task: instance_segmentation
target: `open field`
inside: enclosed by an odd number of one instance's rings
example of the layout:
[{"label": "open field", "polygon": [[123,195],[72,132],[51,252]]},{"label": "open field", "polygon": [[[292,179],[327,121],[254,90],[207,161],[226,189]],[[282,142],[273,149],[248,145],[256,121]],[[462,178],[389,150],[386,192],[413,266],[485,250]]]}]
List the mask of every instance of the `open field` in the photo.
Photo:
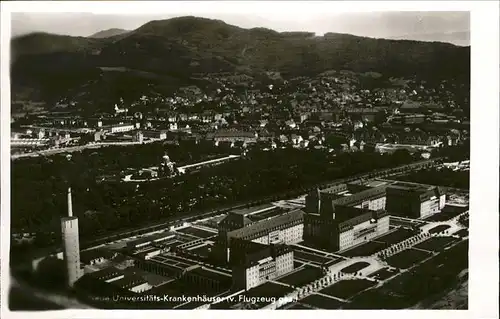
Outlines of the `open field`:
[{"label": "open field", "polygon": [[346,267],[341,270],[341,272],[348,273],[355,273],[365,268],[370,265],[369,263],[365,262],[357,262],[353,264]]},{"label": "open field", "polygon": [[451,219],[468,210],[470,210],[468,206],[463,207],[459,206],[456,206],[446,205],[442,210],[440,213],[434,214],[424,219],[427,221],[437,222],[440,221],[446,221]]},{"label": "open field", "polygon": [[352,280],[344,280],[337,283],[329,287],[322,289],[320,293],[336,297],[343,299],[347,299],[350,298],[358,293],[375,285],[375,282],[363,279],[356,279]]},{"label": "open field", "polygon": [[375,241],[380,242],[386,243],[389,246],[400,242],[404,240],[413,236],[414,232],[410,230],[400,228],[388,234],[381,237],[375,239]]},{"label": "open field", "polygon": [[393,276],[399,272],[396,270],[389,270],[389,268],[383,268],[369,275],[370,278],[373,278],[379,280],[384,280],[389,278]]},{"label": "open field", "polygon": [[456,239],[452,237],[433,237],[415,246],[417,248],[430,251],[439,251],[441,250],[448,245],[453,242],[457,240]]},{"label": "open field", "polygon": [[344,305],[345,303],[342,302],[335,299],[315,294],[311,294],[313,295],[308,296],[300,301],[300,303],[311,306],[312,307],[322,309],[338,309]]},{"label": "open field", "polygon": [[374,242],[376,241],[371,241],[356,247],[340,253],[340,255],[348,257],[361,256],[369,256],[382,250],[386,247],[386,243]]},{"label": "open field", "polygon": [[429,230],[429,233],[433,234],[438,233],[440,233],[452,227],[448,226],[450,225],[439,225]]},{"label": "open field", "polygon": [[463,229],[459,230],[460,231],[454,233],[453,235],[457,235],[461,237],[467,237],[469,235],[469,231],[466,229]]},{"label": "open field", "polygon": [[[435,298],[440,298],[449,289],[456,287],[458,282],[462,280],[460,275],[464,270],[468,268],[468,240],[465,240],[438,255],[436,255],[407,272],[400,275],[389,281],[383,286],[362,293],[354,298],[351,303],[347,304],[344,309],[406,309],[414,306],[423,301]],[[428,284],[432,281],[432,285]]]},{"label": "open field", "polygon": [[322,271],[318,268],[310,267],[306,267],[298,271],[288,275],[278,280],[277,281],[291,285],[295,287],[300,287],[305,285],[313,281],[322,277]]},{"label": "open field", "polygon": [[406,269],[420,262],[429,256],[431,254],[420,250],[411,249],[407,249],[399,253],[388,258],[387,259],[388,264],[394,267],[402,269]]},{"label": "open field", "polygon": [[280,308],[277,309],[280,310],[289,310],[287,309],[294,310],[309,310],[314,309],[310,307],[302,304],[300,303],[291,303],[293,304],[288,304]]}]

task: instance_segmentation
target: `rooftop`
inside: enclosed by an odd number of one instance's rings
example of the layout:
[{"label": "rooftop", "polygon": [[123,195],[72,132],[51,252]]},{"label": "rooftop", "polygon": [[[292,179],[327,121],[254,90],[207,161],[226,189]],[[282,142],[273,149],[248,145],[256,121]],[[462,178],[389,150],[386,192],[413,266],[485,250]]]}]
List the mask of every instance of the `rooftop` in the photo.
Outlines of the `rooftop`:
[{"label": "rooftop", "polygon": [[141,285],[148,282],[145,279],[138,275],[134,274],[135,275],[126,275],[125,277],[118,280],[112,282],[112,284],[124,289],[130,289],[137,286]]},{"label": "rooftop", "polygon": [[271,260],[290,251],[290,247],[286,245],[282,244],[276,244],[266,245],[259,243],[253,242],[248,240],[236,239],[231,240],[231,262],[236,265],[248,265],[257,263],[262,260],[268,258]]},{"label": "rooftop", "polygon": [[194,274],[204,278],[210,279],[215,281],[222,282],[233,279],[231,278],[233,277],[229,274],[218,271],[200,266],[189,271],[188,273]]},{"label": "rooftop", "polygon": [[114,267],[109,267],[90,273],[89,272],[89,276],[100,280],[108,280],[117,277],[121,275],[124,275],[123,271],[118,269]]},{"label": "rooftop", "polygon": [[289,223],[298,222],[303,220],[304,212],[299,209],[268,219],[257,222],[246,227],[235,230],[228,233],[228,237],[242,238],[247,237],[251,237],[259,233],[268,231],[276,227],[279,227],[285,224]]},{"label": "rooftop", "polygon": [[363,215],[367,213],[372,213],[372,211],[368,209],[358,208],[359,207],[346,206],[338,205],[340,206],[336,206],[336,210],[335,219],[339,221],[339,222],[343,222]]},{"label": "rooftop", "polygon": [[383,185],[378,187],[372,188],[356,193],[349,196],[340,197],[334,200],[332,204],[335,206],[339,205],[346,206],[352,206],[364,201],[365,200],[371,199],[384,196],[386,192],[387,185]]}]

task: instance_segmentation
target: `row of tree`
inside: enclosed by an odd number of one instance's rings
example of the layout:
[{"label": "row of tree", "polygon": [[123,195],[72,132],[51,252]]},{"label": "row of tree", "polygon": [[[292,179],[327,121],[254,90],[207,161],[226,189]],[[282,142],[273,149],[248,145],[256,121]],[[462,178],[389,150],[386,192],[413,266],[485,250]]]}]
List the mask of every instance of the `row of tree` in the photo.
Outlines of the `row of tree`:
[{"label": "row of tree", "polygon": [[[111,149],[100,152],[75,154],[67,175],[59,172],[66,163],[64,156],[15,161],[12,170],[12,232],[37,232],[39,240],[37,246],[57,242],[60,217],[66,215],[66,203],[65,190],[69,179],[73,190],[73,210],[80,219],[81,238],[89,238],[112,231],[211,209],[279,194],[292,196],[293,192],[302,191],[320,183],[378,169],[393,167],[415,160],[409,153],[397,152],[391,155],[382,155],[374,153],[346,153],[335,156],[321,150],[278,149],[272,152],[252,151],[247,157],[218,166],[204,168],[195,173],[147,183],[101,182],[96,177],[107,169],[113,170],[124,169],[134,160],[123,159],[133,152],[126,150],[127,156]],[[137,159],[144,155],[145,162],[156,157],[146,153],[129,155]]]}]

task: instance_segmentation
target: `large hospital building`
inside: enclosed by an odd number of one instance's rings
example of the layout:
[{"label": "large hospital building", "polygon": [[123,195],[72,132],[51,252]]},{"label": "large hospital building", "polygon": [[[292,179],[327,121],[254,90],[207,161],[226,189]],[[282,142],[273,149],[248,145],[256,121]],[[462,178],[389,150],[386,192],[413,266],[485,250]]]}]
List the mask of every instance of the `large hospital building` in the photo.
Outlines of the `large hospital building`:
[{"label": "large hospital building", "polygon": [[371,186],[356,184],[340,184],[327,189],[314,191],[307,195],[304,222],[304,240],[310,241],[323,247],[338,250],[343,250],[382,235],[389,231],[389,215],[418,219],[440,212],[445,203],[445,195],[438,187],[404,182],[381,182]]},{"label": "large hospital building", "polygon": [[386,209],[391,215],[394,215],[416,219],[423,218],[441,211],[445,205],[446,199],[446,195],[439,187],[405,182],[397,182],[388,187],[386,193],[387,200]]},{"label": "large hospital building", "polygon": [[306,197],[306,210],[307,214],[304,217],[304,239],[323,247],[327,247],[336,250],[342,250],[379,236],[389,231],[389,216],[384,209],[385,203],[385,185],[374,188],[369,188],[357,193],[347,195],[338,193],[339,189],[345,188],[345,184],[334,188],[321,191],[318,190],[311,193]]}]

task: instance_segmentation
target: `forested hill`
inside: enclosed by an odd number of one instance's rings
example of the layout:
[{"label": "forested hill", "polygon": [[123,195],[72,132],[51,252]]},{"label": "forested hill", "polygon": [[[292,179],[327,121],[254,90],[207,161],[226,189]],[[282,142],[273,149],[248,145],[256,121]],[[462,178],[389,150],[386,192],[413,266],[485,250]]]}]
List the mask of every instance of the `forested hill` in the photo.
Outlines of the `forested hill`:
[{"label": "forested hill", "polygon": [[463,77],[468,83],[470,64],[470,47],[458,47],[451,44],[366,38],[344,34],[328,33],[320,37],[306,32],[278,32],[263,28],[245,29],[216,20],[192,17],[182,17],[149,22],[135,30],[105,38],[73,37],[38,33],[15,38],[12,42],[13,61],[12,72],[13,88],[41,86],[50,74],[57,74],[57,78],[72,85],[78,85],[88,77],[96,75],[89,70],[96,70],[100,67],[121,67],[186,79],[195,73],[235,72],[254,73],[262,71],[278,71],[285,75],[301,75],[312,76],[328,70],[351,70],[357,72],[373,71],[392,76],[416,76],[438,78]]}]

